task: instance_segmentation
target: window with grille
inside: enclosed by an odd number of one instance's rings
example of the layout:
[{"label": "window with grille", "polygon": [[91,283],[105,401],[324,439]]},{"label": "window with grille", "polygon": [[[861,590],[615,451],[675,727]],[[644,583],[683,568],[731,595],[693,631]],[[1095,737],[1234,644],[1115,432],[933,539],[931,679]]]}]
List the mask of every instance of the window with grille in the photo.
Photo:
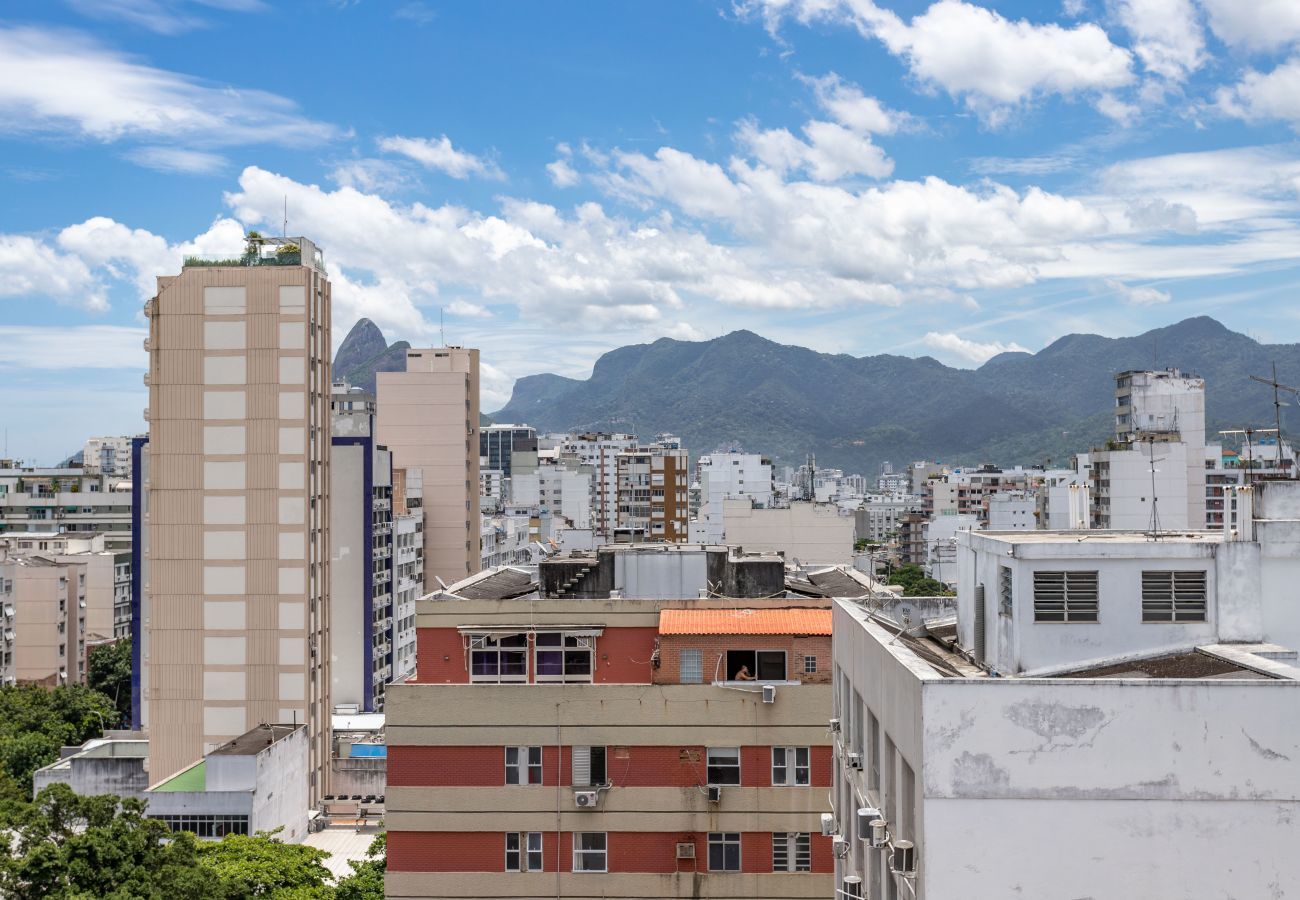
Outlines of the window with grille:
[{"label": "window with grille", "polygon": [[702,683],[702,651],[698,649],[682,649],[679,655],[679,681],[683,684],[695,684]]},{"label": "window with grille", "polygon": [[573,836],[573,864],[572,868],[574,872],[607,872],[607,833],[577,832]]},{"label": "window with grille", "polygon": [[1099,602],[1098,595],[1098,573],[1094,571],[1035,571],[1034,576],[1034,621],[1042,623],[1096,623],[1098,619]]},{"label": "window with grille", "polygon": [[583,682],[592,682],[594,643],[595,638],[590,635],[577,635],[554,632],[538,632],[535,637],[536,681]]},{"label": "window with grille", "polygon": [[470,635],[470,681],[475,682],[526,682],[528,677],[528,643],[526,634],[486,634]]},{"label": "window with grille", "polygon": [[772,747],[772,785],[777,786],[805,786],[810,784],[809,747]]},{"label": "window with grille", "polygon": [[738,748],[707,748],[707,784],[712,785],[741,785],[740,760],[740,752]]},{"label": "window with grille", "polygon": [[1142,621],[1146,623],[1177,622],[1203,622],[1206,618],[1207,594],[1207,573],[1202,571],[1142,571]]},{"label": "window with grille", "polygon": [[810,833],[773,833],[772,838],[773,853],[772,862],[774,872],[811,872],[811,842]]},{"label": "window with grille", "polygon": [[999,589],[999,614],[1011,617],[1013,609],[1012,578],[1012,571],[1010,567],[1000,566],[998,583]]},{"label": "window with grille", "polygon": [[505,870],[512,872],[524,872],[543,871],[542,832],[510,832],[506,834],[505,859]]},{"label": "window with grille", "polygon": [[510,785],[542,784],[542,747],[505,747],[505,784]]},{"label": "window with grille", "polygon": [[817,657],[814,655],[806,655],[803,657],[804,665],[804,674],[815,674],[817,671]]},{"label": "window with grille", "polygon": [[741,872],[741,858],[740,833],[732,832],[708,834],[708,870],[715,872]]}]

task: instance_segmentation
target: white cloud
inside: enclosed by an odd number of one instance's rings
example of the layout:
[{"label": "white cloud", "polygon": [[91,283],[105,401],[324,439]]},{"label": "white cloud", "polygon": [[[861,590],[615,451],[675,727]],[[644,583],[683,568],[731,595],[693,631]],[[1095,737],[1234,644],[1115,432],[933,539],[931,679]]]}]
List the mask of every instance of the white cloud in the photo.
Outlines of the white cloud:
[{"label": "white cloud", "polygon": [[196,0],[192,3],[185,0],[65,0],[75,9],[85,15],[98,19],[113,19],[123,21],[161,34],[172,35],[201,27],[206,24],[205,19],[193,9],[194,5],[237,11],[251,11],[267,9],[261,0]]},{"label": "white cloud", "polygon": [[846,82],[834,73],[820,78],[803,78],[814,90],[817,101],[834,121],[856,132],[867,134],[892,134],[909,121],[907,114],[886,109],[876,98],[864,95],[859,86]]},{"label": "white cloud", "polygon": [[492,312],[482,305],[476,304],[457,298],[445,306],[446,312],[454,316],[469,318],[493,318]]},{"label": "white cloud", "polygon": [[545,166],[552,182],[557,187],[565,188],[577,185],[581,179],[580,175],[566,158],[558,158]]},{"label": "white cloud", "polygon": [[221,155],[207,152],[173,147],[150,146],[131,150],[125,156],[140,165],[160,171],[190,174],[214,174],[225,168],[228,161]]},{"label": "white cloud", "polygon": [[496,180],[504,179],[504,174],[493,162],[455,148],[449,138],[444,135],[436,139],[413,138],[397,136],[379,138],[378,145],[381,150],[407,157],[426,167],[440,171],[456,179],[464,179],[473,176]]},{"label": "white cloud", "polygon": [[861,34],[879,39],[891,53],[903,59],[923,86],[938,88],[961,100],[990,124],[1000,124],[1014,108],[1043,95],[1106,91],[1130,84],[1133,78],[1130,52],[1112,43],[1102,28],[1089,22],[1066,28],[1053,23],[1039,25],[1023,20],[1010,20],[989,9],[957,0],[940,0],[909,22],[869,0],[752,0],[741,5],[742,10],[763,15],[771,29],[788,14],[801,21],[828,20],[854,25]]},{"label": "white cloud", "polygon": [[1236,85],[1218,90],[1217,102],[1220,109],[1228,115],[1250,121],[1277,119],[1289,122],[1293,128],[1300,130],[1300,56],[1296,56],[1267,73],[1248,70]]},{"label": "white cloud", "polygon": [[875,178],[885,178],[893,172],[893,165],[882,149],[872,143],[870,137],[853,131],[837,123],[810,120],[802,127],[806,140],[801,140],[785,128],[762,130],[752,121],[745,121],[737,132],[737,140],[747,153],[767,167],[783,175],[795,171],[806,171],[815,182],[832,182],[851,175],[865,175]]},{"label": "white cloud", "polygon": [[1134,120],[1140,111],[1138,106],[1121,100],[1113,94],[1107,93],[1098,97],[1095,103],[1098,112],[1122,125],[1128,125]]},{"label": "white cloud", "polygon": [[1200,0],[1207,13],[1211,30],[1228,45],[1249,50],[1276,50],[1300,41],[1300,5],[1293,0]]},{"label": "white cloud", "polygon": [[955,333],[928,332],[922,339],[922,343],[926,346],[958,358],[963,361],[976,365],[982,364],[998,354],[1006,352],[1030,352],[1025,348],[1015,343],[990,342],[982,343],[963,338]]},{"label": "white cloud", "polygon": [[147,366],[147,356],[143,348],[143,339],[148,336],[148,329],[106,325],[70,326],[22,326],[0,325],[0,369],[65,371],[79,369],[134,369],[143,371]]},{"label": "white cloud", "polygon": [[17,132],[70,132],[105,143],[133,137],[206,147],[272,143],[291,145],[311,144],[337,136],[336,127],[304,118],[290,101],[269,92],[206,84],[187,76],[137,63],[76,33],[29,27],[0,28],[0,125]]},{"label": "white cloud", "polygon": [[61,304],[81,307],[100,313],[108,308],[108,302],[104,291],[87,264],[74,255],[63,254],[30,236],[0,234],[0,297],[47,297]]},{"label": "white cloud", "polygon": [[1116,295],[1126,304],[1136,306],[1146,306],[1163,304],[1171,301],[1171,295],[1167,292],[1148,286],[1131,286],[1115,279],[1108,279],[1103,283],[1106,290]]},{"label": "white cloud", "polygon": [[1200,67],[1205,60],[1203,32],[1192,0],[1117,0],[1114,4],[1117,18],[1133,37],[1132,49],[1141,61],[1146,70],[1167,79],[1181,80]]}]

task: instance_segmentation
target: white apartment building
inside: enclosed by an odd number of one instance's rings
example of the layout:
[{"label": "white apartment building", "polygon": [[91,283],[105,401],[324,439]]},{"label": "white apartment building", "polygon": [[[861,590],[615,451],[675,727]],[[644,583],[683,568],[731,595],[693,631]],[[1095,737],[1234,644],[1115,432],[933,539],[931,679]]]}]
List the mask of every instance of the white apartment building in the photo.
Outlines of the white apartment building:
[{"label": "white apartment building", "polygon": [[109,550],[129,546],[132,530],[132,502],[131,481],[118,475],[90,473],[80,468],[26,468],[12,466],[0,468],[0,534],[18,532],[81,532],[106,534]]},{"label": "white apartment building", "polygon": [[[902,617],[857,601],[836,601],[834,620],[836,767],[829,830],[837,835],[839,896],[880,898],[1031,897],[1035,899],[1282,896],[1300,880],[1300,859],[1293,853],[1300,796],[1293,761],[1300,757],[1299,612],[1293,600],[1300,569],[1300,483],[1275,483],[1260,488],[1250,534],[1190,533],[1154,541],[1142,533],[971,532],[960,537],[957,619]],[[1256,496],[1245,488],[1233,498],[1247,513]]]},{"label": "white apartment building", "polygon": [[132,476],[132,438],[128,436],[92,437],[86,441],[82,453],[82,469],[88,473],[105,475],[130,480]]},{"label": "white apartment building", "polygon": [[1037,502],[1034,495],[1021,491],[994,494],[988,498],[988,529],[994,531],[1017,530],[1034,530],[1037,526]]},{"label": "white apartment building", "polygon": [[593,516],[592,497],[596,472],[593,466],[580,462],[576,456],[560,454],[553,449],[534,453],[516,452],[511,483],[511,506],[535,510],[539,517],[564,520],[568,527],[584,529],[592,527]]},{"label": "white apartment building", "polygon": [[395,580],[391,632],[392,656],[392,683],[403,681],[415,671],[416,635],[416,600],[426,593],[424,569],[424,518],[421,472],[396,469],[394,473],[393,504],[393,568]]},{"label": "white apartment building", "polygon": [[635,435],[624,433],[607,433],[585,432],[551,437],[558,441],[557,448],[562,454],[572,454],[583,464],[591,467],[593,474],[591,501],[592,515],[592,526],[601,540],[610,541],[619,522],[618,497],[618,455],[624,451],[639,446]]},{"label": "white apartment building", "polygon": [[853,565],[855,516],[831,504],[795,502],[783,507],[763,509],[755,507],[747,500],[723,500],[727,544],[751,552],[782,554],[788,563],[797,561],[804,564]]},{"label": "white apartment building", "polygon": [[758,454],[728,453],[719,452],[700,457],[698,462],[699,482],[699,506],[690,530],[691,542],[721,543],[726,534],[725,515],[725,500],[748,500],[754,508],[771,508],[776,497],[775,473],[771,460]]},{"label": "white apartment building", "polygon": [[483,516],[481,524],[481,538],[482,556],[480,570],[501,566],[521,564],[531,561],[530,546],[530,516],[512,515]]},{"label": "white apartment building", "polygon": [[868,493],[854,512],[856,525],[855,538],[861,540],[865,539],[874,543],[885,543],[897,535],[901,518],[908,513],[919,512],[922,507],[920,499],[911,495],[894,492]]}]

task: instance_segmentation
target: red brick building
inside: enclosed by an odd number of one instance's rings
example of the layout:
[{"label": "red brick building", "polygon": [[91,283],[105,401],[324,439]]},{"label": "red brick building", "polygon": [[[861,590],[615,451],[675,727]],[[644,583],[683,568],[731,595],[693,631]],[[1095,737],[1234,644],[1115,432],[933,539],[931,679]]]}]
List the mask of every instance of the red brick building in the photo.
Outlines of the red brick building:
[{"label": "red brick building", "polygon": [[831,843],[818,831],[833,768],[826,722],[830,713],[830,613],[827,599],[782,591],[787,576],[779,556],[733,556],[724,548],[659,546],[603,550],[594,557],[543,562],[537,577],[520,568],[488,571],[419,601],[417,675],[410,683],[391,686],[388,704],[388,896],[456,898],[824,898],[832,893]]}]

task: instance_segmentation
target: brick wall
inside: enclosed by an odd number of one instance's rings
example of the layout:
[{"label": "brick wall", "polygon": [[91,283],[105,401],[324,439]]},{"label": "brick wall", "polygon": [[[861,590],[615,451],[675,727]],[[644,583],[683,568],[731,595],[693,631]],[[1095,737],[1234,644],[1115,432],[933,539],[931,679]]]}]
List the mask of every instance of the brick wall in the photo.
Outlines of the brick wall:
[{"label": "brick wall", "polygon": [[[388,838],[388,870],[396,872],[505,872],[505,833],[491,832],[390,832]],[[607,837],[607,867],[610,872],[643,873],[671,873],[679,871],[706,871],[708,864],[707,832],[608,832]],[[770,832],[743,832],[741,836],[741,871],[755,873],[772,872],[772,836]],[[572,872],[573,835],[569,832],[560,833],[542,832],[544,871],[554,872],[558,861],[562,872]],[[829,873],[834,870],[830,839],[811,833],[812,872]],[[692,842],[696,845],[696,859],[679,861],[676,856],[677,843]]]},{"label": "brick wall", "polygon": [[[598,683],[631,684],[649,684],[652,676],[651,661],[658,629],[651,627],[608,628],[596,641],[594,657],[593,682]],[[456,628],[419,628],[416,635],[417,651],[417,671],[415,680],[420,683],[448,683],[463,684],[469,682],[468,660],[463,637]],[[530,664],[530,681],[533,668]]]},{"label": "brick wall", "polygon": [[[684,649],[700,649],[702,659],[702,676],[705,683],[713,681],[715,676],[724,680],[727,676],[725,655],[728,650],[768,650],[785,651],[787,660],[787,679],[810,683],[831,683],[831,637],[827,635],[807,636],[783,635],[678,635],[660,635],[660,668],[654,671],[654,684],[680,684],[680,651]],[[816,656],[816,673],[804,673],[804,656]]]}]

